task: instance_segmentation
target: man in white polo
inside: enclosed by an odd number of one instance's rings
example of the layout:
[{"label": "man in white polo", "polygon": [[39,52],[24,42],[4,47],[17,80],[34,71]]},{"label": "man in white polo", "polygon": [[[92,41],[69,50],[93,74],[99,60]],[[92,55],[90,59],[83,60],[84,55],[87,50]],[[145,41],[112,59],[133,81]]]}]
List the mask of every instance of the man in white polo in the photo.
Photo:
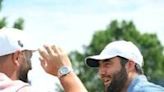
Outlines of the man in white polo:
[{"label": "man in white polo", "polygon": [[23,31],[13,28],[2,28],[4,29],[0,29],[0,92],[46,92],[38,88],[34,88],[29,85],[27,76],[28,72],[31,68],[31,62],[32,52],[36,50],[39,51],[40,55],[41,64],[45,71],[50,74],[54,76],[58,77],[64,89],[64,91],[69,92],[87,92],[87,91],[75,73],[73,72],[71,64],[66,53],[60,48],[54,45],[45,45],[44,47],[37,49],[35,47],[31,47],[33,46],[32,40],[28,40],[29,36],[25,35]]}]

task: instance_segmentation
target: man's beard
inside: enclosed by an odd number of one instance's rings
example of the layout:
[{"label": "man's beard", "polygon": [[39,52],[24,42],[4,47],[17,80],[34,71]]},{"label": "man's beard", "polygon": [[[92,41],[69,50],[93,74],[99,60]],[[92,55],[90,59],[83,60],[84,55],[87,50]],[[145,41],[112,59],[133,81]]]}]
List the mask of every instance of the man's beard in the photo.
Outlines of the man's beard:
[{"label": "man's beard", "polygon": [[20,68],[19,75],[18,76],[19,80],[20,80],[27,83],[28,81],[28,73],[30,69],[31,71],[31,63],[30,62],[26,62],[26,64],[22,65]]},{"label": "man's beard", "polygon": [[122,66],[121,70],[113,75],[113,80],[112,80],[110,85],[106,88],[107,90],[107,92],[121,92],[123,88],[124,87],[127,80],[127,75],[128,77],[125,67]]}]

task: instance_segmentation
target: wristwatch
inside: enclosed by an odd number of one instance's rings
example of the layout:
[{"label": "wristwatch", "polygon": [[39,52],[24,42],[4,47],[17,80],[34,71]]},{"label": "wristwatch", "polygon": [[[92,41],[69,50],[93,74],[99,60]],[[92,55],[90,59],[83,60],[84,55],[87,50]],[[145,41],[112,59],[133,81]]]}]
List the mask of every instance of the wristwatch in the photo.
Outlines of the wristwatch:
[{"label": "wristwatch", "polygon": [[72,71],[72,68],[67,66],[63,66],[59,68],[58,71],[58,78],[60,78],[68,74]]}]

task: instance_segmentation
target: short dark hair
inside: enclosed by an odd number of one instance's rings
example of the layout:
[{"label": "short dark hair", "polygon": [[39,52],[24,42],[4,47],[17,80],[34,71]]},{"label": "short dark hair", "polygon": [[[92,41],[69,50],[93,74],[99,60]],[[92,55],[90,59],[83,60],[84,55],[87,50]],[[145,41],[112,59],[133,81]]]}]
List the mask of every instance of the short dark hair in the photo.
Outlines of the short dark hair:
[{"label": "short dark hair", "polygon": [[144,71],[143,70],[139,64],[135,64],[135,68],[138,74],[144,74]]},{"label": "short dark hair", "polygon": [[120,58],[120,62],[122,66],[126,66],[125,65],[128,61],[129,60],[123,57],[119,56],[118,57]]},{"label": "short dark hair", "polygon": [[[135,63],[135,68],[138,74],[144,74],[143,70],[139,64]],[[119,57],[121,62],[120,62],[123,67],[125,66],[125,65],[129,60],[123,57],[119,56],[117,57]]]}]

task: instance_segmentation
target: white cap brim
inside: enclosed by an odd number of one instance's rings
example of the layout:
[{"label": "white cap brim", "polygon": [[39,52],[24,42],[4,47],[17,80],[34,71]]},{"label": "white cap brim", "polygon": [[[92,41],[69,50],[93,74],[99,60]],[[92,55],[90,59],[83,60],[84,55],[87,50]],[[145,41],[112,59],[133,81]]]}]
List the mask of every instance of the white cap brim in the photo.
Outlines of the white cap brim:
[{"label": "white cap brim", "polygon": [[98,67],[99,65],[99,61],[113,58],[114,57],[116,57],[116,55],[93,55],[95,56],[90,56],[85,59],[85,63],[90,67]]}]

